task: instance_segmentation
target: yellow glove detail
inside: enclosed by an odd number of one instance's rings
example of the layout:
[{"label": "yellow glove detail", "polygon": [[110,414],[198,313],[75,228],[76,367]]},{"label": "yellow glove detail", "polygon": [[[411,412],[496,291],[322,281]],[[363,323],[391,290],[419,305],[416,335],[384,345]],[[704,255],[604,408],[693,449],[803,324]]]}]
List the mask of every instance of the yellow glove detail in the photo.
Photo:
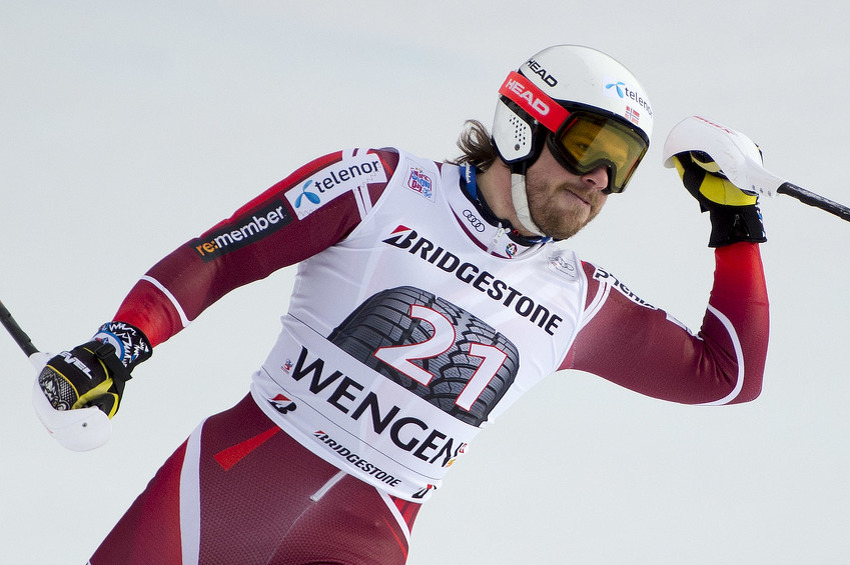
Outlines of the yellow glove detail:
[{"label": "yellow glove detail", "polygon": [[[725,178],[716,175],[721,171],[714,161],[706,163],[694,159],[691,163],[707,171],[698,187],[699,193],[704,197],[714,203],[729,206],[748,206],[757,204],[757,196],[748,194],[742,191]],[[685,170],[678,156],[674,156],[673,161],[680,178],[684,177]]]}]

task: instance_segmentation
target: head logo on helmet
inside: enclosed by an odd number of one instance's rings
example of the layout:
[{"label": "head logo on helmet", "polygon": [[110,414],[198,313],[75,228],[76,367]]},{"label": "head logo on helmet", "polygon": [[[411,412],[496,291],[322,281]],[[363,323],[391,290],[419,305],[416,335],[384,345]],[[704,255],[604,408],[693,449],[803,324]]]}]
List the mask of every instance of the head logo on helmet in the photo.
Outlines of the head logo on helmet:
[{"label": "head logo on helmet", "polygon": [[[607,166],[609,179],[608,192],[621,192],[648,148],[653,122],[652,109],[642,87],[632,73],[616,60],[595,49],[574,45],[557,45],[543,50],[529,58],[517,71],[510,74],[500,89],[492,132],[493,142],[501,158],[510,168],[512,175],[512,196],[521,224],[530,231],[543,235],[531,219],[525,192],[525,173],[547,144],[560,163],[573,173],[585,173],[590,167]],[[572,150],[566,132],[574,121],[583,119],[595,128],[610,131],[624,140],[627,157],[583,161],[584,156]]]},{"label": "head logo on helmet", "polygon": [[558,81],[555,77],[547,72],[546,69],[542,68],[538,62],[533,59],[529,59],[527,63],[528,66],[531,71],[541,77],[542,80],[547,84],[552,87],[556,86]]}]

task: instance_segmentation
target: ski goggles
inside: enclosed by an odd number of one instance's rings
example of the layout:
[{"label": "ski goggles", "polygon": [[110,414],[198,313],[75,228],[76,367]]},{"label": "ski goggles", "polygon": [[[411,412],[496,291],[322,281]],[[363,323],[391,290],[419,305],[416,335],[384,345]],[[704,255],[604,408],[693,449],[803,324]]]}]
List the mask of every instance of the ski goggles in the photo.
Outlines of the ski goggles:
[{"label": "ski goggles", "polygon": [[557,161],[573,174],[586,174],[603,165],[608,173],[608,185],[604,191],[608,193],[621,193],[648,149],[648,140],[637,130],[630,127],[625,118],[617,118],[592,111],[578,105],[569,109],[550,97],[519,72],[510,72],[499,92],[540,123],[550,132],[547,136],[547,144]]},{"label": "ski goggles", "polygon": [[605,193],[617,193],[622,192],[648,149],[648,144],[642,136],[623,123],[613,118],[585,111],[577,111],[570,114],[558,130],[547,135],[547,144],[555,159],[565,168],[574,174],[583,175],[603,166],[608,173],[608,183]]}]

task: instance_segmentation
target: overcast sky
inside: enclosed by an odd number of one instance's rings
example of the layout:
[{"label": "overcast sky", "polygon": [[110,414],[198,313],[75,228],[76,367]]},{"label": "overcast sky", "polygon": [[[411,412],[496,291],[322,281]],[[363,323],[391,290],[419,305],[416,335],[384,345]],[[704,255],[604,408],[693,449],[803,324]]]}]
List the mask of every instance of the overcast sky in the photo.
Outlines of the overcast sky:
[{"label": "overcast sky", "polygon": [[[581,256],[612,271],[643,298],[698,329],[707,300],[713,266],[707,222],[672,170],[661,167],[661,147],[670,128],[685,116],[701,114],[750,135],[763,148],[767,169],[813,191],[850,204],[846,175],[850,43],[844,2],[691,2],[431,0],[427,3],[326,0],[322,2],[253,1],[145,2],[6,0],[0,8],[0,296],[40,347],[54,352],[85,342],[111,316],[130,287],[153,263],[310,159],[341,148],[394,145],[437,160],[452,157],[463,119],[490,122],[500,81],[530,55],[553,43],[579,43],[602,49],[630,67],[648,91],[656,118],[653,146],[626,193],[610,198],[603,214],[572,243]],[[837,563],[850,555],[850,450],[847,289],[850,224],[784,196],[762,202],[769,241],[762,248],[773,311],[764,393],[755,403],[730,407],[686,407],[642,397],[587,374],[561,373],[551,376],[481,434],[422,512],[414,529],[410,565],[548,563],[612,564]],[[0,335],[3,405],[0,415],[0,562],[20,564],[83,564],[160,465],[203,417],[237,403],[276,337],[294,273],[286,269],[221,300],[134,373],[108,445],[85,454],[66,452],[42,430],[29,404],[33,370],[12,341]]]}]

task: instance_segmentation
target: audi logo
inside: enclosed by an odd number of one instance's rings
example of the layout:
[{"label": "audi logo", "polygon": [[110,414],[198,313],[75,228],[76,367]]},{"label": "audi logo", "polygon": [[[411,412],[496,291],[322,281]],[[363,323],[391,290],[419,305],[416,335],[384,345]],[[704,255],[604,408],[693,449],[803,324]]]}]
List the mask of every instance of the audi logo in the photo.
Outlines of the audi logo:
[{"label": "audi logo", "polygon": [[465,209],[463,212],[463,215],[475,230],[479,232],[483,232],[485,230],[485,226],[483,222],[469,209]]}]

